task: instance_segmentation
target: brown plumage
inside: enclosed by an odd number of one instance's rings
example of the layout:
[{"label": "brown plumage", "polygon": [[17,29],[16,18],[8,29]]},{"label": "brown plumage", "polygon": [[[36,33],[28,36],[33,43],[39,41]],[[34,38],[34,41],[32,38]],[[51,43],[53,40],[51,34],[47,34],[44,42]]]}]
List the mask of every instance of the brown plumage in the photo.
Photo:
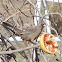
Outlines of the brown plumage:
[{"label": "brown plumage", "polygon": [[[22,37],[22,39],[27,40],[27,41],[34,41],[40,34],[42,29],[42,24],[39,25],[33,28],[26,30],[26,32],[29,32],[24,34],[19,35]],[[30,32],[30,33],[29,33]]]},{"label": "brown plumage", "polygon": [[[34,41],[40,34],[42,30],[43,26],[44,23],[37,23],[39,24],[35,27],[30,29],[26,29],[25,31],[18,29],[14,27],[12,27],[16,33],[18,33],[21,38],[27,41]],[[5,22],[2,24],[5,25],[8,27],[10,25],[8,24]],[[10,26],[10,27],[11,27],[12,26]]]}]

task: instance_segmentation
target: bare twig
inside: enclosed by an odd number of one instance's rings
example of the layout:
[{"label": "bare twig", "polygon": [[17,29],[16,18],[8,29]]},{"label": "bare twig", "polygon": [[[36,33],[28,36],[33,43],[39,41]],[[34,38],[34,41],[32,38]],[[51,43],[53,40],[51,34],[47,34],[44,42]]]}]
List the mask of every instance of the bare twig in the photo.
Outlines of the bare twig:
[{"label": "bare twig", "polygon": [[[12,15],[5,19],[3,22],[5,22],[11,18],[12,17],[21,12],[19,11],[16,12]],[[27,9],[26,11],[30,10],[31,9]],[[23,11],[25,11],[24,9]]]},{"label": "bare twig", "polygon": [[27,50],[33,48],[40,46],[40,44],[36,44],[36,45],[23,48],[15,50],[7,51],[1,51],[0,54],[9,54],[19,52]]},{"label": "bare twig", "polygon": [[15,7],[12,2],[13,1],[9,0],[11,6],[16,13]]},{"label": "bare twig", "polygon": [[38,12],[40,17],[41,16],[42,16],[38,9],[31,1],[32,0],[25,0],[28,1]]},{"label": "bare twig", "polygon": [[19,13],[21,11],[19,11],[15,13],[4,20],[3,22],[5,22],[11,18],[12,17]]},{"label": "bare twig", "polygon": [[2,61],[3,59],[3,62],[7,62],[3,56],[1,55],[0,57]]},{"label": "bare twig", "polygon": [[57,34],[56,28],[55,30],[52,26],[51,28],[50,26],[46,24],[46,25],[43,26],[48,26],[50,28],[56,33],[57,37],[59,37],[58,32]]},{"label": "bare twig", "polygon": [[29,16],[22,12],[21,9],[19,9],[22,14],[27,17],[31,18],[33,16]]},{"label": "bare twig", "polygon": [[47,59],[42,50],[41,51],[42,55],[45,61],[46,62],[48,62]]}]

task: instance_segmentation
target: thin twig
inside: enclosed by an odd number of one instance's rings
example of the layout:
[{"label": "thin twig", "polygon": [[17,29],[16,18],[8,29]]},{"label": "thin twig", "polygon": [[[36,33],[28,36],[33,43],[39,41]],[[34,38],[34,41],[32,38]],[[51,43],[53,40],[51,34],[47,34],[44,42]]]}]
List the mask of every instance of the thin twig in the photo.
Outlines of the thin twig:
[{"label": "thin twig", "polygon": [[3,56],[1,54],[0,58],[4,61],[2,62],[7,62]]},{"label": "thin twig", "polygon": [[[21,12],[19,11],[17,11],[17,12],[10,16],[6,18],[3,22],[5,22],[11,18],[12,17]],[[31,9],[27,9],[26,11],[30,10]],[[24,11],[25,11],[25,10],[24,9]]]},{"label": "thin twig", "polygon": [[48,62],[46,57],[42,51],[41,49],[41,51],[42,55],[45,61],[46,62]]},{"label": "thin twig", "polygon": [[25,0],[28,1],[34,8],[35,9],[38,11],[40,17],[41,16],[42,16],[38,9],[31,1],[32,0]]},{"label": "thin twig", "polygon": [[29,18],[33,17],[31,16],[29,16],[22,12],[21,9],[19,9],[21,13],[25,16]]},{"label": "thin twig", "polygon": [[57,37],[59,37],[58,33],[57,33],[56,29],[55,29],[52,27],[46,24],[46,25],[43,26],[48,26],[50,28],[56,33]]},{"label": "thin twig", "polygon": [[15,50],[5,51],[1,51],[0,54],[10,54],[23,51],[33,48],[40,46],[40,44],[37,44],[33,46],[30,46],[23,48]]},{"label": "thin twig", "polygon": [[4,20],[3,22],[5,22],[11,18],[12,17],[19,13],[21,11],[19,11],[15,13]]}]

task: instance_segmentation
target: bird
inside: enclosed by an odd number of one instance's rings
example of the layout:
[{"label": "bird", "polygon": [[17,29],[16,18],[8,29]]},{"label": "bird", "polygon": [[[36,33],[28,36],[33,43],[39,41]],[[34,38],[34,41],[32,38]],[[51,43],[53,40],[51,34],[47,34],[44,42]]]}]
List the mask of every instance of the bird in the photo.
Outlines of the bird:
[{"label": "bird", "polygon": [[15,33],[13,34],[18,33],[18,37],[19,36],[24,40],[29,41],[34,44],[33,40],[34,41],[37,37],[38,39],[38,37],[40,34],[43,28],[44,23],[42,22],[43,23],[38,23],[38,25],[32,28],[26,29],[23,31],[23,29],[21,30],[13,26],[9,23],[7,22],[3,22],[2,25],[10,30],[12,30],[8,27],[10,27],[14,30],[11,31]]}]

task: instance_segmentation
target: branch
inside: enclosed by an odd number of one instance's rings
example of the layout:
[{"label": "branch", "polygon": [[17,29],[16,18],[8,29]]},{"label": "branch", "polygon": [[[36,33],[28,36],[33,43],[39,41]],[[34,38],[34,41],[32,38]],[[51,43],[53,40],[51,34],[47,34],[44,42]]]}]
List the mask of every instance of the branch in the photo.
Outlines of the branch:
[{"label": "branch", "polygon": [[56,33],[57,37],[59,37],[58,33],[57,33],[56,29],[55,29],[52,27],[46,24],[46,25],[43,26],[48,26],[50,28]]},{"label": "branch", "polygon": [[25,16],[29,18],[33,17],[31,16],[29,16],[22,12],[21,9],[18,10]]},{"label": "branch", "polygon": [[[12,15],[6,18],[3,22],[5,22],[11,18],[12,17],[21,12],[19,11],[16,12]],[[27,9],[26,11],[30,10],[31,9]],[[25,11],[25,10],[24,9],[24,11]]]},{"label": "branch", "polygon": [[3,56],[0,56],[0,58],[4,61],[2,62],[7,62]]},{"label": "branch", "polygon": [[15,50],[7,51],[1,51],[0,54],[10,54],[23,51],[33,48],[40,46],[40,44],[37,44],[33,46],[30,46],[23,48]]},{"label": "branch", "polygon": [[3,22],[5,22],[11,18],[12,17],[19,13],[21,11],[19,11],[15,13],[4,20]]},{"label": "branch", "polygon": [[30,0],[27,0],[34,8],[35,9],[38,11],[40,17],[41,16],[42,18],[42,16],[37,7],[36,8],[36,4],[35,6]]},{"label": "branch", "polygon": [[42,50],[41,51],[42,55],[45,61],[45,62],[49,62],[48,61],[46,57],[46,56]]}]

